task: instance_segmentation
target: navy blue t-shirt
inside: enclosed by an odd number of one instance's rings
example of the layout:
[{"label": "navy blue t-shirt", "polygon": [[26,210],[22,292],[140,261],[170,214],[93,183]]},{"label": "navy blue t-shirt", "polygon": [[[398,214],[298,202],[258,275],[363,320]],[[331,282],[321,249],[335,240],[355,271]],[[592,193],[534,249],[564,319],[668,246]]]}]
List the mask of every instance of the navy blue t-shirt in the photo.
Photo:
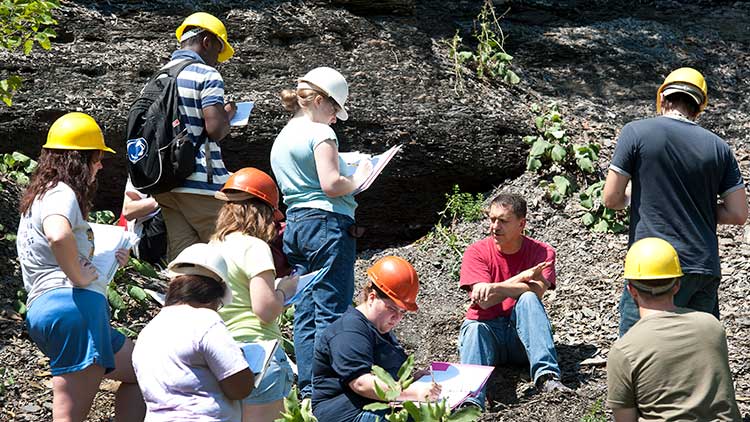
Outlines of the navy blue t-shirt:
[{"label": "navy blue t-shirt", "polygon": [[646,237],[659,237],[671,243],[678,252],[683,273],[721,276],[716,229],[717,199],[744,187],[744,183],[736,160],[730,148],[720,137],[690,121],[661,116],[633,122],[625,125],[619,137],[610,167],[615,172],[631,177],[632,187],[629,244]]},{"label": "navy blue t-shirt", "polygon": [[408,357],[392,333],[380,334],[374,326],[360,311],[351,307],[336,321],[327,327],[316,343],[313,364],[313,390],[312,401],[313,413],[319,421],[332,422],[350,422],[362,412],[362,407],[375,401],[359,395],[348,387],[349,382],[365,374],[370,373],[373,365],[377,365],[385,369],[395,380],[400,367]]}]

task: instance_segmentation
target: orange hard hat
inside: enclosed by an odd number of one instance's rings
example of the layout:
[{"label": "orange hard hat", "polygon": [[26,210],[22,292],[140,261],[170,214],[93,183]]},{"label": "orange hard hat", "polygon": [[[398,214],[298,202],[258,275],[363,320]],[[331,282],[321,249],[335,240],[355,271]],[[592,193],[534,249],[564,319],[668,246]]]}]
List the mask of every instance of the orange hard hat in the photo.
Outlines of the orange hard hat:
[{"label": "orange hard hat", "polygon": [[387,256],[380,259],[367,270],[367,274],[375,285],[392,300],[398,306],[409,311],[415,311],[419,308],[416,303],[416,299],[419,287],[418,277],[416,271],[412,265],[402,258],[394,256]]},{"label": "orange hard hat", "polygon": [[283,220],[284,216],[279,209],[279,192],[274,180],[266,173],[256,168],[248,167],[239,170],[231,175],[219,192],[215,193],[216,198],[226,201],[240,201],[249,199],[255,197],[261,200],[270,206],[274,211],[274,219],[277,221]]}]

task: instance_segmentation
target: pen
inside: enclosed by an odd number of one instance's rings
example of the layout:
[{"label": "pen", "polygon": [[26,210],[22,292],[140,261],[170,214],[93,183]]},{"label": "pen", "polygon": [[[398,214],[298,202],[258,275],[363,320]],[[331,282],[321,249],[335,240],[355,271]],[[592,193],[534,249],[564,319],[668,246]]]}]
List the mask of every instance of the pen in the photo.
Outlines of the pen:
[{"label": "pen", "polygon": [[431,364],[430,367],[430,372],[432,383],[435,384],[434,372]]}]

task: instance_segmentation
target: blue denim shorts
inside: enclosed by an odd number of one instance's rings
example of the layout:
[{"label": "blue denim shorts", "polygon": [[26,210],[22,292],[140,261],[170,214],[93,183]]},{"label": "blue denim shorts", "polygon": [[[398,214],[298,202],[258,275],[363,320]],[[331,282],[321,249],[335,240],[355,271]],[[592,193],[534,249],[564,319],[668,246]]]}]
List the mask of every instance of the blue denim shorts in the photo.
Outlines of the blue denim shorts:
[{"label": "blue denim shorts", "polygon": [[265,375],[258,386],[252,392],[249,396],[242,400],[242,403],[248,405],[258,405],[271,403],[287,397],[291,389],[294,378],[294,375],[286,355],[280,345],[271,361]]},{"label": "blue denim shorts", "polygon": [[76,288],[58,288],[45,293],[33,301],[28,311],[26,322],[30,337],[40,349],[50,360],[51,374],[55,376],[82,370],[93,364],[97,364],[105,368],[106,373],[115,369],[115,353],[121,349],[125,341],[125,336],[112,328],[109,322],[110,313],[107,300],[102,294],[88,290]]}]

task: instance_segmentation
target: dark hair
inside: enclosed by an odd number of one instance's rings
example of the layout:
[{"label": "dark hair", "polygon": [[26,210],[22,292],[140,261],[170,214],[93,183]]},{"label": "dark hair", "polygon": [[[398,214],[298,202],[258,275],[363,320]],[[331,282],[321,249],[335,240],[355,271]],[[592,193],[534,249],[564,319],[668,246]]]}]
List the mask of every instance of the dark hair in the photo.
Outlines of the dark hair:
[{"label": "dark hair", "polygon": [[384,293],[375,283],[368,279],[368,282],[362,287],[360,302],[362,303],[366,301],[370,293],[374,292],[378,298],[383,299],[389,299],[389,296]]},{"label": "dark hair", "polygon": [[694,98],[687,93],[679,92],[675,92],[665,96],[661,106],[671,111],[680,107],[688,111],[690,115],[689,117],[694,118],[700,113],[700,105],[696,103]]},{"label": "dark hair", "polygon": [[199,28],[204,31],[192,37],[186,39],[180,43],[180,47],[183,48],[189,47],[198,44],[202,43],[204,37],[210,37],[214,41],[223,42],[215,34],[203,28],[195,26],[188,26],[184,29],[183,34],[189,31],[194,29]]},{"label": "dark hair", "polygon": [[31,178],[30,184],[22,196],[19,207],[20,214],[24,215],[29,211],[35,199],[42,196],[61,182],[69,186],[75,193],[79,208],[84,219],[88,216],[97,187],[96,179],[92,176],[91,167],[102,158],[102,150],[75,150],[43,149],[40,155],[37,168]]},{"label": "dark hair", "polygon": [[509,207],[518,218],[526,218],[527,208],[527,204],[525,200],[521,195],[510,193],[500,193],[491,200],[490,205],[490,209],[494,206]]},{"label": "dark hair", "polygon": [[198,275],[179,275],[170,281],[166,295],[164,307],[183,303],[192,305],[195,304],[203,305],[210,304],[219,300],[223,297],[227,286],[223,283],[209,277]]}]

